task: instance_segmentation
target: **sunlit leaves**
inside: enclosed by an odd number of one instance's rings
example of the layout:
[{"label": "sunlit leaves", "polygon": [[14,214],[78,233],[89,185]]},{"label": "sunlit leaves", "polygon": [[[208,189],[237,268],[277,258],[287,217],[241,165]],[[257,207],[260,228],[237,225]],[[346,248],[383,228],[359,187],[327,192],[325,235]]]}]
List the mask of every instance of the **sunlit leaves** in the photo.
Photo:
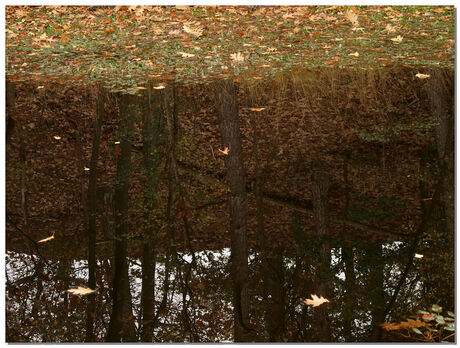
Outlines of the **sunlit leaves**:
[{"label": "sunlit leaves", "polygon": [[311,299],[305,299],[304,302],[306,304],[315,307],[322,305],[324,303],[330,302],[330,301],[322,296],[322,294],[319,298],[317,295],[313,294],[311,294]]},{"label": "sunlit leaves", "polygon": [[74,295],[87,295],[95,292],[95,290],[92,290],[92,289],[79,286],[76,288],[71,288],[66,291]]}]

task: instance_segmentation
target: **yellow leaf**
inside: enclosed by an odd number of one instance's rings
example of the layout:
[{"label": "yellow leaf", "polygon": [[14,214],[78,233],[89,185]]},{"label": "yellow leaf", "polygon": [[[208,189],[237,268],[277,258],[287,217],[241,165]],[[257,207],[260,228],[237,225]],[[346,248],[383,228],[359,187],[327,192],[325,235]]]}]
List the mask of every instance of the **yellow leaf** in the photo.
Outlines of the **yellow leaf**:
[{"label": "yellow leaf", "polygon": [[351,56],[358,57],[359,57],[359,53],[357,51],[353,53],[348,54]]},{"label": "yellow leaf", "polygon": [[391,39],[392,41],[396,43],[401,43],[403,39],[404,38],[400,35],[396,36],[398,37],[392,38]]},{"label": "yellow leaf", "polygon": [[158,85],[153,87],[154,89],[159,90],[166,88],[165,87],[165,85],[164,84],[160,84]]},{"label": "yellow leaf", "polygon": [[304,303],[308,305],[312,305],[314,307],[320,306],[322,304],[327,302],[331,302],[329,300],[324,298],[322,295],[319,298],[317,295],[313,294],[311,294],[311,299],[308,299],[304,300]]},{"label": "yellow leaf", "polygon": [[225,147],[224,150],[218,149],[219,152],[225,155],[228,155],[229,153],[229,148],[227,147]]},{"label": "yellow leaf", "polygon": [[420,79],[425,79],[430,77],[430,75],[426,74],[417,73],[415,76]]},{"label": "yellow leaf", "polygon": [[42,243],[50,241],[54,239],[55,238],[54,235],[55,237],[55,232],[53,232],[53,234],[51,236],[38,241],[37,243]]},{"label": "yellow leaf", "polygon": [[91,289],[79,286],[76,288],[71,288],[66,291],[74,295],[85,295],[90,294],[96,291]]},{"label": "yellow leaf", "polygon": [[261,107],[263,108],[250,108],[251,111],[259,112],[265,109],[266,108]]},{"label": "yellow leaf", "polygon": [[59,140],[62,138],[59,136],[54,136],[54,139]]}]

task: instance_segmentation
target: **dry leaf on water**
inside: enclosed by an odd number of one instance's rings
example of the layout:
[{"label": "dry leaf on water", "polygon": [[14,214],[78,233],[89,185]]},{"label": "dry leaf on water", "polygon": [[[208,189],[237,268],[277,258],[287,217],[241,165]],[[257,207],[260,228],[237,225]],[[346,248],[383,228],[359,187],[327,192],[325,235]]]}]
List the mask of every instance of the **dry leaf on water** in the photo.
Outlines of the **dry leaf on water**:
[{"label": "dry leaf on water", "polygon": [[430,75],[428,74],[417,73],[415,76],[420,79],[425,79],[430,77]]},{"label": "dry leaf on water", "polygon": [[91,289],[79,286],[76,288],[71,288],[66,291],[74,295],[85,295],[90,294],[96,291]]},{"label": "dry leaf on water", "polygon": [[358,57],[359,57],[359,53],[357,51],[353,53],[348,54],[351,56]]},{"label": "dry leaf on water", "polygon": [[219,152],[225,155],[228,155],[229,153],[229,148],[227,147],[225,147],[224,150],[218,149]]},{"label": "dry leaf on water", "polygon": [[37,243],[42,243],[50,241],[54,239],[55,237],[54,238],[55,234],[55,233],[54,231],[52,235],[48,237],[38,241]]},{"label": "dry leaf on water", "polygon": [[396,36],[398,37],[392,38],[391,39],[392,41],[396,43],[401,43],[403,39],[404,38],[400,35]]},{"label": "dry leaf on water", "polygon": [[317,295],[313,294],[311,294],[311,299],[308,299],[304,300],[304,303],[308,305],[312,305],[314,307],[320,306],[322,304],[327,302],[331,302],[329,300],[324,298],[322,295],[319,298]]},{"label": "dry leaf on water", "polygon": [[424,256],[425,255],[415,253],[414,257],[418,259],[422,259]]},{"label": "dry leaf on water", "polygon": [[266,108],[260,107],[262,108],[250,108],[251,111],[259,112],[265,109]]}]

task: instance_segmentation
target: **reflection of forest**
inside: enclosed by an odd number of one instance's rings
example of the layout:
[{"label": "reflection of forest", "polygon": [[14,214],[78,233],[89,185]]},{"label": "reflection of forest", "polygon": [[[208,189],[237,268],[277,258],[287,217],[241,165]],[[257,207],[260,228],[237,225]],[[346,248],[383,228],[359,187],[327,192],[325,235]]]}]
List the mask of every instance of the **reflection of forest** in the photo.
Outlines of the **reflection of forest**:
[{"label": "reflection of forest", "polygon": [[[7,83],[7,282],[7,341],[176,341],[290,341],[294,342],[395,340],[378,326],[388,320],[400,320],[435,303],[453,311],[454,304],[454,228],[453,71],[431,70],[430,83],[414,79],[414,70],[398,69],[368,72],[335,71],[300,71],[290,76],[282,75],[271,81],[255,80],[237,84],[227,80],[206,87],[169,86],[159,90],[150,85],[136,96],[109,94],[101,88],[83,90],[51,83],[44,88],[12,82]],[[98,289],[95,294],[84,297],[70,296],[65,290],[76,284]],[[313,309],[302,302],[312,294],[322,295],[332,302]],[[55,233],[53,241],[42,243],[35,242]],[[413,259],[415,252],[425,255],[423,259]]]}]

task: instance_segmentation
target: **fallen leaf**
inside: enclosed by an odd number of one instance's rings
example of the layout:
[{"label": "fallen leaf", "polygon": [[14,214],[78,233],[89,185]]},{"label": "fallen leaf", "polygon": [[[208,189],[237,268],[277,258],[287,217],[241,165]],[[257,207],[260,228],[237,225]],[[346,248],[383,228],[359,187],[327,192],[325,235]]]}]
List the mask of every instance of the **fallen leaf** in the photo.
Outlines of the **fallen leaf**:
[{"label": "fallen leaf", "polygon": [[359,53],[357,51],[353,53],[348,54],[351,56],[358,57],[359,57]]},{"label": "fallen leaf", "polygon": [[430,76],[429,74],[425,74],[417,73],[415,76],[420,79],[425,79],[430,77]]},{"label": "fallen leaf", "polygon": [[389,24],[387,24],[385,28],[386,31],[391,34],[392,33],[396,32],[396,28]]},{"label": "fallen leaf", "polygon": [[159,90],[166,88],[165,87],[165,85],[164,84],[160,84],[158,85],[153,87],[154,89]]},{"label": "fallen leaf", "polygon": [[51,236],[38,241],[37,243],[42,243],[50,241],[54,239],[55,238],[54,235],[55,237],[55,232],[53,232],[53,234]]},{"label": "fallen leaf", "polygon": [[196,55],[184,52],[179,52],[177,53],[183,57],[184,58],[188,58],[193,57]]},{"label": "fallen leaf", "polygon": [[199,27],[196,27],[194,28],[185,24],[183,25],[183,29],[186,33],[196,36],[194,37],[198,37],[202,35],[203,33],[203,29]]},{"label": "fallen leaf", "polygon": [[89,171],[90,169],[91,168],[85,167],[84,166],[84,171]]},{"label": "fallen leaf", "polygon": [[354,27],[358,27],[359,26],[358,15],[352,11],[351,10],[347,10],[345,14],[345,18],[351,22],[351,23]]},{"label": "fallen leaf", "polygon": [[400,35],[396,36],[398,37],[392,38],[391,39],[392,41],[396,43],[401,43],[403,39],[404,38]]},{"label": "fallen leaf", "polygon": [[79,286],[76,288],[71,288],[66,291],[74,295],[85,295],[90,294],[96,291],[91,289]]},{"label": "fallen leaf", "polygon": [[62,138],[59,136],[54,136],[54,139],[59,140]]},{"label": "fallen leaf", "polygon": [[425,255],[415,253],[414,257],[418,259],[422,259],[424,256]]},{"label": "fallen leaf", "polygon": [[225,147],[224,150],[218,149],[219,152],[225,155],[228,155],[229,153],[229,148],[227,147]]},{"label": "fallen leaf", "polygon": [[259,112],[265,109],[266,108],[260,107],[262,108],[250,108],[251,111]]},{"label": "fallen leaf", "polygon": [[304,303],[308,305],[312,305],[314,307],[320,306],[322,304],[326,302],[330,302],[329,300],[324,298],[322,295],[319,298],[317,295],[313,294],[311,294],[311,299],[308,299],[304,300]]},{"label": "fallen leaf", "polygon": [[235,53],[234,53],[230,55],[230,58],[236,63],[240,63],[244,62],[244,56],[239,52]]}]

